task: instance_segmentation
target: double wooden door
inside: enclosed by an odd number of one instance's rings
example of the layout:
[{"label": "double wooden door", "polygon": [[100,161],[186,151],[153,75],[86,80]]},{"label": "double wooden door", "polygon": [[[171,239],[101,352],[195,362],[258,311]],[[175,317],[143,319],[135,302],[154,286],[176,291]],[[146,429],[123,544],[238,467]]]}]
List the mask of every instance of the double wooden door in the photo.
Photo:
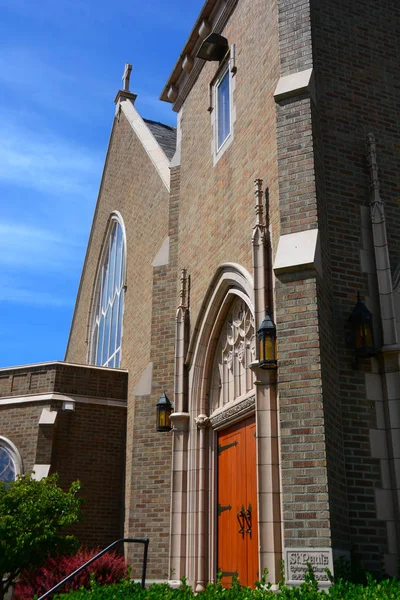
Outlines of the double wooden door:
[{"label": "double wooden door", "polygon": [[236,575],[242,585],[253,585],[258,578],[258,531],[257,508],[256,455],[256,430],[255,417],[250,418],[218,433],[218,505],[217,509],[218,521],[218,553],[217,557],[218,569],[222,574],[222,582],[224,586],[229,587],[232,581],[232,576]]}]

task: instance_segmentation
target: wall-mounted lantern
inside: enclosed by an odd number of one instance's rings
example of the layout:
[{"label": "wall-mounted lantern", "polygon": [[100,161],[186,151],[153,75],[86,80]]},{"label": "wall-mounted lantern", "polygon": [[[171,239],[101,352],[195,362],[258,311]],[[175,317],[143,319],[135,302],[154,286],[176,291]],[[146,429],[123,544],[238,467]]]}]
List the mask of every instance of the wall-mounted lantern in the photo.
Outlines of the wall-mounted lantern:
[{"label": "wall-mounted lantern", "polygon": [[267,310],[265,317],[257,333],[259,342],[259,367],[266,369],[271,369],[276,368],[277,364],[276,353],[276,327]]},{"label": "wall-mounted lantern", "polygon": [[161,397],[156,406],[156,411],[157,423],[156,432],[165,432],[171,430],[170,417],[172,410],[172,405],[170,401],[164,391]]},{"label": "wall-mounted lantern", "polygon": [[373,316],[364,303],[361,301],[359,292],[357,294],[357,302],[348,321],[352,329],[352,333],[349,340],[354,348],[356,360],[356,366],[358,358],[368,358],[376,355],[376,351],[373,338]]},{"label": "wall-mounted lantern", "polygon": [[206,37],[202,43],[197,53],[197,57],[207,61],[220,61],[224,58],[228,51],[229,47],[227,39],[221,35],[216,33],[212,33]]}]

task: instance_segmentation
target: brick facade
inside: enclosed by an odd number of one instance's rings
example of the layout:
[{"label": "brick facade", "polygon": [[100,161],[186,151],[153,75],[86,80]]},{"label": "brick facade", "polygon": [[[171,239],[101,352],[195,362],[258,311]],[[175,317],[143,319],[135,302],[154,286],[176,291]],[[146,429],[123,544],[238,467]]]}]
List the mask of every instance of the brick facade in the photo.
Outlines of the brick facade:
[{"label": "brick facade", "polygon": [[[160,159],[160,148],[134,110],[134,95],[120,92],[65,360],[86,364],[98,267],[111,213],[119,214],[126,233],[127,266],[121,366],[126,372],[71,365],[37,366],[0,373],[0,396],[7,399],[49,393],[127,402],[127,417],[122,406],[77,402],[75,412],[60,411],[54,434],[36,427],[43,402],[1,406],[5,434],[18,446],[26,466],[49,461],[67,486],[78,471],[88,498],[85,535],[90,543],[110,540],[110,531],[121,531],[123,512],[124,534],[150,537],[149,578],[161,580],[186,575],[198,591],[216,575],[216,440],[222,418],[226,427],[245,415],[256,414],[259,488],[260,539],[259,568],[278,563],[283,553],[301,547],[332,556],[356,554],[367,568],[392,572],[399,545],[398,461],[398,409],[399,351],[395,342],[386,349],[382,278],[376,257],[385,245],[393,275],[399,263],[399,164],[397,123],[399,78],[396,48],[400,9],[393,3],[304,0],[216,0],[205,5],[162,95],[178,113],[179,129],[176,156]],[[258,384],[247,396],[214,411],[209,395],[215,349],[226,314],[237,296],[256,314],[264,313],[267,301],[277,329],[278,366],[276,376],[257,372],[257,360],[252,367]],[[208,24],[235,46],[230,55],[233,117],[231,142],[215,161],[215,107],[210,106],[210,91],[219,63],[199,61],[195,54]],[[360,360],[355,369],[353,348],[348,346],[348,319],[359,291],[374,315],[377,357]],[[369,170],[365,148],[366,133],[373,132],[377,139],[380,189],[386,212],[387,247],[371,227]],[[267,276],[258,274],[252,246],[255,179],[263,179],[269,236],[270,251]],[[163,392],[174,399],[174,371],[180,399],[172,433],[155,432],[156,403]],[[189,274],[186,304],[181,306],[180,281],[182,268]],[[316,240],[312,255],[301,262],[304,241]],[[108,464],[107,489],[98,496],[103,464]],[[137,577],[141,553],[131,548],[129,555]],[[186,314],[184,326],[176,330],[176,306]],[[253,276],[265,286],[254,294]],[[281,478],[268,476],[276,466]],[[279,262],[291,242],[291,254]],[[170,573],[171,559],[180,572]],[[385,281],[389,297],[392,282]],[[270,570],[271,582],[279,576]]]},{"label": "brick facade", "polygon": [[79,404],[73,412],[63,411],[57,420],[52,457],[52,471],[59,473],[60,477],[59,482],[62,487],[67,488],[78,477],[82,485],[80,493],[84,500],[82,508],[82,522],[75,526],[73,531],[84,544],[103,547],[123,536],[123,509],[121,492],[124,488],[124,474],[126,415],[126,408],[86,404]]},{"label": "brick facade", "polygon": [[[400,7],[387,1],[381,4],[354,2],[350,4],[339,1],[326,3],[316,1],[311,3],[312,9],[314,58],[318,112],[315,120],[319,123],[320,169],[324,174],[331,278],[331,303],[334,307],[336,360],[330,363],[329,374],[337,383],[341,412],[341,426],[347,483],[347,515],[351,547],[355,554],[361,556],[369,568],[378,569],[387,550],[387,534],[383,522],[378,519],[374,490],[380,488],[382,475],[379,460],[371,456],[370,431],[376,427],[375,404],[368,399],[363,370],[368,369],[368,364],[356,372],[351,365],[351,354],[345,343],[346,321],[355,303],[357,290],[374,304],[377,291],[376,275],[365,272],[360,258],[363,248],[361,211],[369,204],[369,181],[365,151],[366,133],[373,132],[378,140],[381,194],[385,204],[390,257],[393,272],[397,264],[400,250],[398,197],[400,157],[395,150],[398,140],[395,123],[398,110],[398,56],[395,50],[400,13]],[[381,345],[378,318],[376,322],[376,344]]]},{"label": "brick facade", "polygon": [[[168,234],[168,222],[169,194],[160,177],[155,173],[150,160],[122,111],[115,119],[87,254],[67,352],[65,360],[85,362],[87,354],[87,339],[81,334],[89,328],[91,305],[99,254],[106,234],[109,216],[112,211],[118,211],[124,223],[127,243],[127,265],[121,367],[129,371],[125,504],[125,534],[132,536],[149,536],[152,541],[149,552],[148,577],[162,579],[168,571],[168,553],[169,501],[170,435],[161,439],[155,432],[155,406],[164,389],[172,398],[172,367],[165,367],[167,373],[159,372],[160,354],[165,359],[167,353],[173,361],[173,347],[170,335],[156,322],[163,311],[170,312],[167,328],[173,329],[175,305],[168,305],[165,291],[168,267],[152,268],[152,262]],[[147,365],[153,361],[153,380],[148,394],[137,396],[134,391]],[[137,556],[140,561],[142,549],[131,547],[129,551],[132,559]],[[139,565],[134,562],[134,575],[138,574]]]},{"label": "brick facade", "polygon": [[[120,491],[124,488],[124,472],[126,416],[127,372],[95,368],[63,363],[45,363],[38,365],[0,370],[0,433],[17,447],[22,463],[22,472],[39,471],[45,465],[49,474],[57,471],[61,487],[68,489],[73,480],[80,479],[82,486],[80,494],[85,500],[82,512],[83,520],[72,529],[82,544],[94,546],[103,546],[121,537],[123,528],[123,514]],[[43,411],[52,411],[54,423],[40,421]],[[74,404],[74,410],[62,410],[65,400]]]}]

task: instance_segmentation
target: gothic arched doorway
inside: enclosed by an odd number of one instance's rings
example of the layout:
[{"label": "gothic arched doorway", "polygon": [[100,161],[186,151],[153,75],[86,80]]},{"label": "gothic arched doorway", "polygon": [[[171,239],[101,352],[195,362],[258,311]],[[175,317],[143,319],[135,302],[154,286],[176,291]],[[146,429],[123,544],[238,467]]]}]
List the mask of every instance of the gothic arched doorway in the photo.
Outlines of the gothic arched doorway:
[{"label": "gothic arched doorway", "polygon": [[254,585],[263,567],[269,568],[275,581],[276,545],[275,538],[271,541],[270,534],[279,524],[275,510],[277,491],[270,479],[277,469],[275,394],[266,386],[259,392],[251,366],[256,365],[254,311],[252,302],[253,282],[248,272],[240,266],[227,263],[219,268],[210,284],[197,318],[187,352],[185,348],[185,305],[178,310],[175,392],[175,411],[171,418],[174,428],[173,473],[170,568],[174,579],[185,576],[198,592],[204,589],[207,582],[215,581],[218,571],[222,572],[223,585],[231,585],[232,577],[236,572],[241,584]]}]

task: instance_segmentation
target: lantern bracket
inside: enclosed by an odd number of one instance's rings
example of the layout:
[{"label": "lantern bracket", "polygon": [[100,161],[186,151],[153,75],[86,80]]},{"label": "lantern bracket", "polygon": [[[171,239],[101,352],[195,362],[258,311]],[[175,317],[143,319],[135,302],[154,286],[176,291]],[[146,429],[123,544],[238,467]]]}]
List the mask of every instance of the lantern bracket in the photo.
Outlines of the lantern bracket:
[{"label": "lantern bracket", "polygon": [[359,369],[359,358],[370,358],[376,355],[376,349],[374,344],[373,331],[373,316],[365,304],[361,299],[359,291],[357,293],[357,301],[348,320],[351,330],[346,336],[345,340],[347,345],[354,349],[355,358],[353,362],[353,368]]}]

